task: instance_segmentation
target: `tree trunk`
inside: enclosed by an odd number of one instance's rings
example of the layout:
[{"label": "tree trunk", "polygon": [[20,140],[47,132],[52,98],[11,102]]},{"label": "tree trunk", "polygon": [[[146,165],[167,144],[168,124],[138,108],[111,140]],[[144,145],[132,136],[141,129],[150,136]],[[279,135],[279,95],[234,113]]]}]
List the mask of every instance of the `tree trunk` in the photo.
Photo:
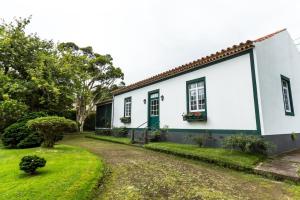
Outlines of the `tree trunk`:
[{"label": "tree trunk", "polygon": [[79,126],[78,129],[79,127],[79,132],[82,133],[83,131],[84,123],[88,113],[88,111],[86,107],[86,105],[85,98],[83,97],[79,97],[77,98],[76,115],[76,122],[77,122]]}]

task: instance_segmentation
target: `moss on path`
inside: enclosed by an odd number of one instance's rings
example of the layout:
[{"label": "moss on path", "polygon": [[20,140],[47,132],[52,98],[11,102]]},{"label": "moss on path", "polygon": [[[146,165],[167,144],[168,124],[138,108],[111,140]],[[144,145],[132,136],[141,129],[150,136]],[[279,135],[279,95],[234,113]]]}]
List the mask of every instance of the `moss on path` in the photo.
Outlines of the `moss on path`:
[{"label": "moss on path", "polygon": [[257,176],[242,173],[207,164],[147,150],[140,148],[85,138],[82,136],[69,136],[62,143],[81,146],[102,157],[110,168],[111,174],[106,178],[104,186],[99,194],[95,199],[112,199],[116,200],[147,199],[244,199],[278,199],[282,200],[287,199],[295,199],[300,198],[300,196],[296,197],[295,195],[299,195],[300,187],[292,184],[274,181]]}]

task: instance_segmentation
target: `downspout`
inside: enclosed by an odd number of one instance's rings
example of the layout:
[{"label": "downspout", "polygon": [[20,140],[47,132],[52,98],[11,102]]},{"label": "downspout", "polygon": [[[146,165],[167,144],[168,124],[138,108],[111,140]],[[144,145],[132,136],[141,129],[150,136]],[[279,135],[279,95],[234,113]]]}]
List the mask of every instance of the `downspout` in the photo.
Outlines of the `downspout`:
[{"label": "downspout", "polygon": [[110,126],[111,130],[113,128],[114,116],[114,96],[113,94],[112,105],[111,118],[111,128]]}]

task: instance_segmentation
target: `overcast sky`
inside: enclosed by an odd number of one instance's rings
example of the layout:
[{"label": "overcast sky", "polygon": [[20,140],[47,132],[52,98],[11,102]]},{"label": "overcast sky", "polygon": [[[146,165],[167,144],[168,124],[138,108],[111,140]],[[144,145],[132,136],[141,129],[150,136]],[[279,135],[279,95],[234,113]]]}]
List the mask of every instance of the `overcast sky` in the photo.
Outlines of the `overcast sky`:
[{"label": "overcast sky", "polygon": [[220,0],[126,0],[81,0],[7,0],[1,2],[0,11],[0,17],[9,22],[14,17],[27,17],[32,14],[32,21],[27,32],[35,32],[44,39],[52,39],[56,42],[71,41],[81,46],[92,46],[97,53],[111,54],[114,59],[114,64],[124,71],[126,84],[132,83],[209,54],[221,49],[248,39],[253,39],[286,27],[293,38],[300,37],[300,0],[228,0],[224,1]]}]

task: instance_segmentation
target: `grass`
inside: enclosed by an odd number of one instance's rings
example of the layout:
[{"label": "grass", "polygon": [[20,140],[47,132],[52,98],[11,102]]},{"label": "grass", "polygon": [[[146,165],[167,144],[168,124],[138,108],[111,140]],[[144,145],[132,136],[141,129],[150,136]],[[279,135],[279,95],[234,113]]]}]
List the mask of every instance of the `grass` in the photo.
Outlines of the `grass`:
[{"label": "grass", "polygon": [[[90,198],[99,180],[103,175],[104,166],[98,157],[81,148],[64,145],[57,145],[52,149],[40,148],[24,149],[18,150],[0,149],[0,164],[1,168],[0,173],[0,199],[6,200],[25,199],[74,199],[81,200]],[[46,166],[44,168],[38,169],[36,175],[28,175],[19,170],[19,163],[21,158],[26,155],[35,155],[43,157],[47,160]]]},{"label": "grass", "polygon": [[130,144],[131,142],[131,140],[129,138],[125,137],[119,137],[107,136],[93,135],[89,134],[84,137],[95,139],[106,141],[117,143],[124,144]]},{"label": "grass", "polygon": [[219,148],[200,148],[195,145],[179,144],[167,142],[161,142],[157,143],[152,143],[144,145],[146,149],[149,149],[177,155],[205,161],[228,167],[242,169],[252,169],[258,162],[262,161],[265,157],[261,155],[251,154],[245,153],[238,151]]},{"label": "grass", "polygon": [[108,200],[112,199],[116,200],[147,199],[250,199],[272,199],[276,200],[291,199],[300,199],[300,186],[292,183],[280,182],[268,179],[252,174],[245,173],[193,160],[167,154],[127,145],[122,145],[110,142],[85,138],[81,135],[67,137],[61,142],[65,144],[77,145],[87,149],[105,160],[110,170],[110,175],[106,177],[104,187],[96,199],[103,200]]}]

